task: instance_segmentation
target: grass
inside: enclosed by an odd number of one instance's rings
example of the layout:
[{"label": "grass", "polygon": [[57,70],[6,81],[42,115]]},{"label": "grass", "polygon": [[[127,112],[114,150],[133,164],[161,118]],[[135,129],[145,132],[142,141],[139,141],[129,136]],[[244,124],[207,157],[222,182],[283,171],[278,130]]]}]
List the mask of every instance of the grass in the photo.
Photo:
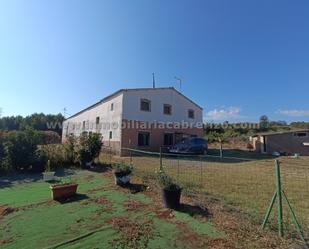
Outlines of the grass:
[{"label": "grass", "polygon": [[[61,203],[51,200],[50,195],[49,184],[41,181],[22,183],[24,182],[13,183],[9,186],[0,188],[0,210],[9,207],[11,211],[0,216],[0,247],[4,249],[35,248],[167,248],[196,248],[207,248],[207,244],[219,239],[225,240],[225,233],[216,227],[208,220],[202,219],[186,212],[170,211],[161,207],[160,201],[154,201],[154,191],[132,194],[129,190],[115,186],[110,172],[101,173],[86,171],[75,171],[71,178],[79,184],[78,190],[79,196],[65,203]],[[190,238],[186,238],[186,234],[190,234]]]},{"label": "grass", "polygon": [[[237,157],[234,159],[224,159],[208,157],[204,158],[174,157],[163,157],[163,166],[165,171],[176,179],[189,191],[193,191],[217,198],[234,207],[248,213],[255,224],[261,224],[267,208],[275,189],[275,175],[274,158],[269,156],[259,156],[253,153],[237,151],[233,154],[233,150],[229,150],[227,155]],[[306,234],[309,238],[309,157],[302,157],[298,159],[287,157],[279,158],[281,166],[282,185]],[[114,156],[111,160],[118,161],[126,161],[128,164],[131,160],[134,166],[134,170],[140,175],[152,175],[159,170],[159,158],[154,156],[152,157],[141,154],[134,154],[132,158],[126,157],[121,158]],[[284,220],[286,228],[292,234],[295,229],[292,225],[292,221],[288,213],[287,206],[284,202]],[[276,223],[276,205],[275,209],[271,216],[271,227],[275,229]],[[109,155],[102,155],[101,160],[106,161],[110,160]],[[242,160],[238,158],[241,157],[248,159],[250,158],[254,160]]]}]

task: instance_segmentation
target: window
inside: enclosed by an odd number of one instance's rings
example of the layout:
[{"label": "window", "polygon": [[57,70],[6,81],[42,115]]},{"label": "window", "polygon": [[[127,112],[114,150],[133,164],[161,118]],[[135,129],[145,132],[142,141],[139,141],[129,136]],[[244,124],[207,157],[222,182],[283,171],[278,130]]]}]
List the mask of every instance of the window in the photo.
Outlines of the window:
[{"label": "window", "polygon": [[86,121],[83,121],[82,128],[82,130],[85,130],[86,128]]},{"label": "window", "polygon": [[192,119],[194,119],[195,114],[194,111],[195,110],[189,109],[188,112],[188,117]]},{"label": "window", "polygon": [[99,127],[100,121],[100,117],[96,117],[96,129],[100,128]]},{"label": "window", "polygon": [[168,104],[164,104],[163,107],[163,113],[166,115],[171,115],[172,113],[172,106]]},{"label": "window", "polygon": [[141,99],[140,106],[140,110],[145,111],[151,112],[149,111],[151,111],[151,101],[146,99]]},{"label": "window", "polygon": [[150,144],[150,133],[148,132],[141,132],[139,133],[138,134],[138,146],[149,146]]},{"label": "window", "polygon": [[295,135],[293,136],[302,137],[306,137],[307,135],[307,133],[305,132],[298,132],[293,134]]},{"label": "window", "polygon": [[111,103],[110,107],[110,111],[113,111],[114,109],[114,103]]},{"label": "window", "polygon": [[110,131],[109,134],[109,139],[112,139],[112,131]]},{"label": "window", "polygon": [[164,145],[167,146],[173,145],[173,135],[174,137],[173,133],[168,133],[164,134]]}]

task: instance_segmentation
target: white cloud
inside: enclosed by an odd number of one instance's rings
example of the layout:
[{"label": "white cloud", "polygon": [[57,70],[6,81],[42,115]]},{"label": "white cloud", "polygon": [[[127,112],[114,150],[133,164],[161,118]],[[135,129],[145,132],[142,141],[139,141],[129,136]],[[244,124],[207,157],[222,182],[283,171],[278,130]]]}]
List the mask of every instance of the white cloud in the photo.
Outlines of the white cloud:
[{"label": "white cloud", "polygon": [[206,113],[206,117],[204,117],[208,120],[219,121],[226,121],[237,118],[240,118],[240,113],[241,109],[237,107],[231,107],[233,106],[226,108],[221,108],[212,110]]},{"label": "white cloud", "polygon": [[309,110],[299,110],[293,109],[295,110],[279,110],[278,113],[284,115],[294,117],[302,117],[309,116]]}]

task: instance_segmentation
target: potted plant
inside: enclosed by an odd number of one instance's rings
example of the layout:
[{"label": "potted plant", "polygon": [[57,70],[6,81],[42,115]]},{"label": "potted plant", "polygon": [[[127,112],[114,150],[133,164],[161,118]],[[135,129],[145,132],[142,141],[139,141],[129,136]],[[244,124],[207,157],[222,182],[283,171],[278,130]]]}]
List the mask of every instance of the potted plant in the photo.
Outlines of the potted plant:
[{"label": "potted plant", "polygon": [[50,160],[48,160],[46,165],[45,172],[43,172],[43,180],[46,181],[53,181],[55,177],[55,172],[51,171],[50,162]]},{"label": "potted plant", "polygon": [[62,179],[59,183],[53,184],[50,187],[53,201],[54,200],[62,200],[72,196],[76,195],[78,184],[72,182],[70,178],[66,178],[68,179]]},{"label": "potted plant", "polygon": [[132,171],[133,169],[131,165],[127,165],[123,163],[114,163],[113,166],[113,172],[116,186],[117,185],[122,186],[126,185],[130,182],[132,175]]},{"label": "potted plant", "polygon": [[179,207],[182,188],[177,184],[174,181],[174,180],[163,171],[161,170],[158,175],[158,181],[161,188],[161,195],[162,201],[165,207],[168,208],[172,209],[176,209]]}]

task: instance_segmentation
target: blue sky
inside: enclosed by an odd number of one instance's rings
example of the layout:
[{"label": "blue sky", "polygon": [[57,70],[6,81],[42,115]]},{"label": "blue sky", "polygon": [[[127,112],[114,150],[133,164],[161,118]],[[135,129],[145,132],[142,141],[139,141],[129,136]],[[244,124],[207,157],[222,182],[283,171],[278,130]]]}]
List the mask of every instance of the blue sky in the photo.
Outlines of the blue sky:
[{"label": "blue sky", "polygon": [[28,1],[0,0],[0,105],[3,115],[27,115],[35,112],[58,113],[66,107],[68,114],[72,114],[120,88],[151,87],[152,71],[156,74],[157,86],[179,86],[173,76],[181,76],[183,80],[183,93],[194,100],[204,108],[204,117],[208,120],[220,121],[225,120],[235,121],[240,120],[255,121],[264,113],[274,120],[302,120],[309,121],[309,1],[261,0],[193,0],[182,1],[178,0],[140,0],[82,1],[72,0]]}]

